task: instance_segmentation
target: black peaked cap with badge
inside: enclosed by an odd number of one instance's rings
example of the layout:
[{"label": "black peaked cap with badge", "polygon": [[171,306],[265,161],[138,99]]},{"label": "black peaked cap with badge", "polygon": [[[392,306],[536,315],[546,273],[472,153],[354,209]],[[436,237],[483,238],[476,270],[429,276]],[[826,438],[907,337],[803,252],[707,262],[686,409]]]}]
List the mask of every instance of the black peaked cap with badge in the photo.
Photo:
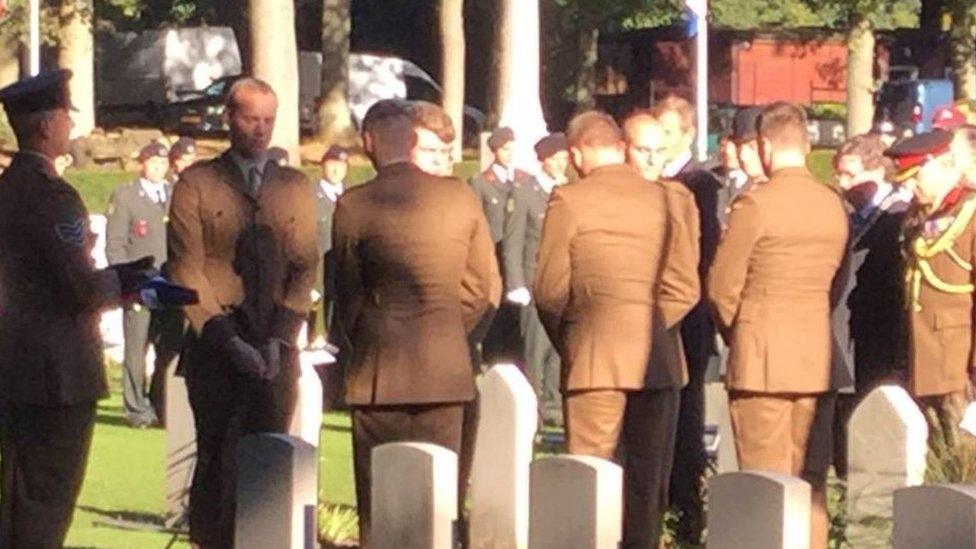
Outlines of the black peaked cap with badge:
[{"label": "black peaked cap with badge", "polygon": [[66,69],[58,69],[43,72],[33,77],[14,83],[0,90],[0,102],[8,116],[59,109],[72,109],[68,84],[73,72]]},{"label": "black peaked cap with badge", "polygon": [[896,170],[894,181],[900,183],[905,181],[912,177],[929,161],[949,151],[949,148],[953,138],[953,134],[943,130],[934,130],[899,141],[885,151],[885,155],[894,161]]},{"label": "black peaked cap with badge", "polygon": [[758,137],[758,121],[764,107],[757,106],[740,108],[735,114],[732,123],[731,140],[736,143],[742,143],[754,140]]}]

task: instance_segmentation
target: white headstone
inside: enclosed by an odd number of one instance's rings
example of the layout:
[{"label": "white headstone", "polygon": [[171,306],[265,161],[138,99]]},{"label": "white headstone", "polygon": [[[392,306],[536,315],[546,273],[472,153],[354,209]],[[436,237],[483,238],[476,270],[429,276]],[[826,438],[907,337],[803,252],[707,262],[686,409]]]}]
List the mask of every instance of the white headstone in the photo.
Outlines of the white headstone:
[{"label": "white headstone", "polygon": [[166,525],[171,528],[186,526],[189,498],[189,490],[191,486],[197,458],[194,417],[190,406],[184,379],[175,375],[176,367],[169,367],[165,381],[166,439],[166,462],[165,485],[166,507]]},{"label": "white headstone", "polygon": [[289,434],[302,439],[317,448],[319,444],[321,426],[323,414],[323,388],[321,380],[311,363],[306,360],[300,360],[300,373],[298,381],[298,395],[295,409],[289,429]]},{"label": "white headstone", "polygon": [[926,464],[928,428],[923,415],[908,393],[899,386],[882,386],[872,390],[855,409],[848,424],[848,471],[847,494],[848,516],[847,539],[855,548],[890,547],[893,495],[896,489],[923,484]]},{"label": "white headstone", "polygon": [[920,486],[900,489],[894,493],[894,549],[933,549],[972,548],[976,547],[976,486],[966,485],[943,485],[939,486]]},{"label": "white headstone", "polygon": [[533,455],[533,444],[537,426],[537,401],[531,386],[516,366],[508,364],[494,366],[484,377],[481,384],[480,422],[478,428],[471,479],[471,500],[469,526],[469,546],[473,549],[524,549],[528,544],[529,501],[529,468]]},{"label": "white headstone", "polygon": [[562,455],[538,459],[531,464],[531,481],[529,547],[533,549],[616,549],[621,539],[622,517],[622,468],[609,461],[594,457]]},{"label": "white headstone", "polygon": [[314,525],[305,524],[309,516],[314,520],[315,513],[307,513],[309,508],[315,509],[317,502],[317,466],[315,448],[303,440],[283,434],[256,434],[241,438],[237,450],[237,477],[235,543],[237,549],[265,549],[273,547],[283,549],[301,549],[314,540],[306,540],[307,531],[315,532]]},{"label": "white headstone", "polygon": [[707,548],[712,549],[810,549],[811,493],[810,485],[801,479],[784,474],[756,471],[744,471],[718,475],[709,479],[708,530]]},{"label": "white headstone", "polygon": [[374,448],[372,453],[371,520],[370,547],[379,548],[418,549],[453,549],[453,524],[457,517],[457,454],[437,445],[422,443],[389,443]]}]

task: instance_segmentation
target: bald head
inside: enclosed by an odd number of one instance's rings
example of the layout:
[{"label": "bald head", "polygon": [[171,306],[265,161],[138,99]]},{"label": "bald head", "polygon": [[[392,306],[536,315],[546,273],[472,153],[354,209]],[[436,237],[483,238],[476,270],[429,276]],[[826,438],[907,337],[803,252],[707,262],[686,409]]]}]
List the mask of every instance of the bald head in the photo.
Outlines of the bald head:
[{"label": "bald head", "polygon": [[272,87],[264,81],[254,78],[244,78],[234,83],[229,92],[226,107],[226,114],[230,131],[231,147],[245,158],[253,158],[265,154],[270,143],[274,128],[278,103],[276,95]]},{"label": "bald head", "polygon": [[633,113],[625,120],[623,130],[627,146],[627,162],[646,179],[655,180],[659,178],[668,160],[668,148],[664,129],[659,121],[649,111],[641,110]]}]

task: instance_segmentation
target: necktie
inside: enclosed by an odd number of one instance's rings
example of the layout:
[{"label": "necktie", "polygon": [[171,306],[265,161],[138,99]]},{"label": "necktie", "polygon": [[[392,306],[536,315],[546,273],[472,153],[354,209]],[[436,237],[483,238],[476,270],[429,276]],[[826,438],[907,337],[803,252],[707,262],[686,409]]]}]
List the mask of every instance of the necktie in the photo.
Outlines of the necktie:
[{"label": "necktie", "polygon": [[256,195],[260,186],[261,182],[261,174],[257,168],[258,167],[252,167],[249,172],[248,183],[250,192],[252,195]]}]

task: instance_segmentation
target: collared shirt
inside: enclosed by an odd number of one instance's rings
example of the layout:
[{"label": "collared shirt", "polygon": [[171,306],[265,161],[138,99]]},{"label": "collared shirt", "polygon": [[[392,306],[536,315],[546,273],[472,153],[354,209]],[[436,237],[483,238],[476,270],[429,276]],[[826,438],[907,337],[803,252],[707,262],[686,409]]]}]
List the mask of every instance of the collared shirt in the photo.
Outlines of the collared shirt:
[{"label": "collared shirt", "polygon": [[853,214],[853,222],[856,228],[863,226],[879,208],[887,210],[897,203],[907,203],[911,201],[913,197],[911,191],[903,187],[895,187],[891,184],[887,182],[876,182],[877,187],[876,191],[868,202]]},{"label": "collared shirt", "polygon": [[152,201],[158,204],[164,204],[166,201],[166,181],[154,182],[144,178],[140,178],[139,182],[143,190],[145,191]]},{"label": "collared shirt", "polygon": [[684,167],[692,160],[692,152],[689,150],[683,152],[677,157],[666,165],[663,170],[662,175],[667,178],[672,178],[679,174]]},{"label": "collared shirt", "polygon": [[537,181],[542,188],[547,194],[551,193],[554,187],[558,185],[557,181],[550,176],[544,171],[540,171],[536,178]]},{"label": "collared shirt", "polygon": [[240,169],[246,183],[250,184],[250,178],[251,170],[256,168],[259,176],[259,185],[263,180],[267,165],[269,161],[266,154],[262,153],[259,157],[253,159],[245,158],[235,151],[231,150],[230,155],[236,166]]},{"label": "collared shirt", "polygon": [[321,189],[332,202],[336,202],[343,192],[343,188],[342,184],[334,184],[322,178],[319,183]]},{"label": "collared shirt", "polygon": [[514,168],[506,168],[497,163],[493,163],[490,168],[499,180],[505,182],[512,182],[514,179]]}]

